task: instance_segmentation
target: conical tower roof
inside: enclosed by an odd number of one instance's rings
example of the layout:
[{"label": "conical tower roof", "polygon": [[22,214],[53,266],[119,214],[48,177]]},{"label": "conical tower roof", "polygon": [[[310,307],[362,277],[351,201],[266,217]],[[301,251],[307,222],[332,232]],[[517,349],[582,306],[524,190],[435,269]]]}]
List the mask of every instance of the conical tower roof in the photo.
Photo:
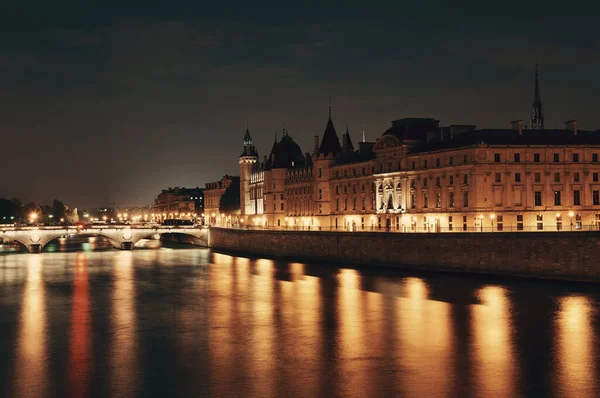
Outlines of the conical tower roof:
[{"label": "conical tower roof", "polygon": [[253,144],[251,136],[249,131],[247,127],[244,137],[244,149],[240,157],[247,156],[258,156],[258,154]]},{"label": "conical tower roof", "polygon": [[323,136],[319,149],[319,154],[336,154],[341,152],[341,148],[337,134],[331,118],[331,106],[329,109],[329,116]]},{"label": "conical tower roof", "polygon": [[354,147],[348,130],[348,126],[346,126],[346,131],[344,135],[343,136],[343,142],[342,151],[345,153],[350,153],[354,151]]}]

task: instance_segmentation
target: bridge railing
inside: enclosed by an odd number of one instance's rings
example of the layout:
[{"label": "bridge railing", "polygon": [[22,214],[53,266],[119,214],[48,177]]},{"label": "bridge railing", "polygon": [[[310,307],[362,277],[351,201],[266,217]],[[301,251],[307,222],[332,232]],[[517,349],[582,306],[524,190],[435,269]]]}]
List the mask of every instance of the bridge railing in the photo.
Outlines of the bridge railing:
[{"label": "bridge railing", "polygon": [[53,231],[86,230],[124,229],[139,230],[179,230],[200,229],[205,228],[205,226],[199,225],[180,226],[174,225],[141,225],[119,224],[109,224],[105,225],[80,225],[58,226],[0,226],[0,231]]}]

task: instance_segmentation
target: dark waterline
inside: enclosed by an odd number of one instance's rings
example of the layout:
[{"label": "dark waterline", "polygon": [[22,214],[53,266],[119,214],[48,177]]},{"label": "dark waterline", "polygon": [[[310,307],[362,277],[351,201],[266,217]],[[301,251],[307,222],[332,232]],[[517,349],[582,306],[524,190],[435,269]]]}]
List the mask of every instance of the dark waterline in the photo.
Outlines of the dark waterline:
[{"label": "dark waterline", "polygon": [[387,269],[350,269],[229,256],[205,249],[71,252],[0,255],[0,396],[45,397],[88,396],[241,396],[272,397],[358,396],[471,396],[484,397],[536,396],[592,397],[600,395],[598,347],[600,340],[599,292],[596,286],[556,282],[493,279],[441,274],[415,274]]}]

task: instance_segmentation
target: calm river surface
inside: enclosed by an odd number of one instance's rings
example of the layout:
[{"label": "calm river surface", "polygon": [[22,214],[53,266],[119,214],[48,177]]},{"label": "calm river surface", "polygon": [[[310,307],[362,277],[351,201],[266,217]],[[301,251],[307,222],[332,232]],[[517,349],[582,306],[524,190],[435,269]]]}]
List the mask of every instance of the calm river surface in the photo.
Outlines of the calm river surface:
[{"label": "calm river surface", "polygon": [[159,249],[149,250],[0,254],[0,397],[131,397],[135,396],[344,397],[412,396],[417,397],[502,397],[523,396],[600,397],[600,293],[597,285],[414,273],[385,269],[357,269],[236,257],[198,248],[182,249]]}]

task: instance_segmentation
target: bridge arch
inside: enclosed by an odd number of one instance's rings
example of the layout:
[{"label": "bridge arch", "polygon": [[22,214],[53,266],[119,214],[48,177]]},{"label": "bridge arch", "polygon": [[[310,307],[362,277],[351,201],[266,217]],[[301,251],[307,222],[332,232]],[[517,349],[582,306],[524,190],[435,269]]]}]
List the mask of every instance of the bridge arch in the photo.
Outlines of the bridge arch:
[{"label": "bridge arch", "polygon": [[94,227],[82,229],[70,227],[64,228],[56,228],[52,227],[48,228],[28,228],[24,229],[16,228],[1,230],[2,237],[14,240],[22,244],[31,252],[39,252],[51,241],[64,236],[71,235],[90,235],[101,236],[109,240],[114,248],[127,249],[132,249],[134,245],[142,239],[155,235],[172,234],[177,234],[191,236],[194,244],[202,246],[208,246],[208,229],[204,227],[200,228],[165,227],[139,228],[134,228],[127,226],[110,226],[106,227]]}]

